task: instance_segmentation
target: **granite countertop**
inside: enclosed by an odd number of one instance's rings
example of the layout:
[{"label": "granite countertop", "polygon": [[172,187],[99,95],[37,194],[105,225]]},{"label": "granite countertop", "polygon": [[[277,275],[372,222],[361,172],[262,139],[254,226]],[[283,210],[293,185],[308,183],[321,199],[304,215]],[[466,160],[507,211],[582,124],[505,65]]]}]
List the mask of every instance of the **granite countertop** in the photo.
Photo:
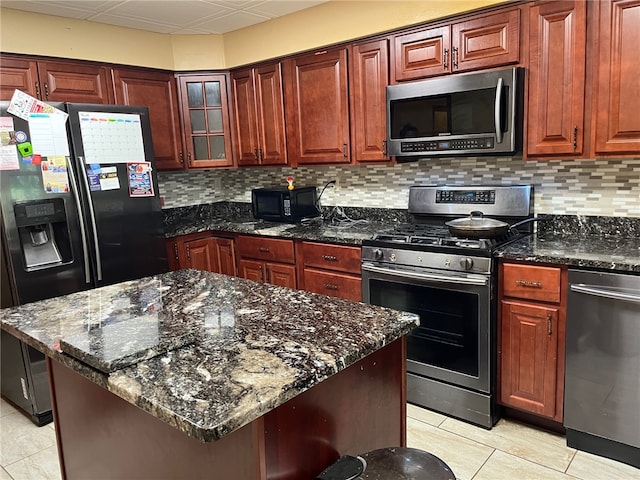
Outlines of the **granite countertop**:
[{"label": "granite countertop", "polygon": [[203,441],[216,440],[248,423],[408,332],[418,324],[418,316],[388,309],[203,271],[181,270],[1,310],[0,321],[2,328],[108,390],[189,435]]}]

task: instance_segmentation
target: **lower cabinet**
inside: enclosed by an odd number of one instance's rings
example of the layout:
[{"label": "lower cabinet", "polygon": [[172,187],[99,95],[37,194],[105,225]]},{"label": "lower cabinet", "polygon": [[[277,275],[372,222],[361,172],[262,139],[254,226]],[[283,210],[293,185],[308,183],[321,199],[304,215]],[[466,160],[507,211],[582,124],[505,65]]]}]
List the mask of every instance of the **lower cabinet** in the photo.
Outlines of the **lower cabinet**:
[{"label": "lower cabinet", "polygon": [[175,270],[183,268],[190,268],[215,272],[235,276],[237,271],[236,266],[234,240],[230,238],[207,235],[196,234],[194,235],[188,235],[168,240],[167,245],[167,250],[169,261],[169,266],[171,270]]},{"label": "lower cabinet", "polygon": [[361,248],[355,247],[309,242],[302,242],[301,246],[304,289],[309,291],[356,301],[362,301],[361,276]]},{"label": "lower cabinet", "polygon": [[291,288],[298,288],[297,284],[295,260],[295,250],[293,240],[268,238],[255,236],[246,236],[242,235],[237,237],[238,269],[238,276],[244,278],[260,282],[264,282]]},{"label": "lower cabinet", "polygon": [[561,422],[563,417],[565,318],[566,314],[566,269],[560,267],[504,263],[500,267],[499,356],[499,400],[501,404]]}]

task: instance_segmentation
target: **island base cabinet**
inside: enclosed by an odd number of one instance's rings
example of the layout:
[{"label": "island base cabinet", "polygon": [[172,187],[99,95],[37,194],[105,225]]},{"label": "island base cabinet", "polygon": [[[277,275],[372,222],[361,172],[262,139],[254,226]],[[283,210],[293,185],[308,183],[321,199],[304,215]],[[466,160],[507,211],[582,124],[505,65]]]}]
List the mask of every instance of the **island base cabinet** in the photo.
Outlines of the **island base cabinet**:
[{"label": "island base cabinet", "polygon": [[313,478],[342,455],[362,453],[382,447],[406,445],[405,369],[406,347],[403,338],[391,343],[244,426],[216,441],[201,442],[94,383],[55,360],[48,359],[56,433],[62,476],[66,479],[100,478],[129,479],[188,479],[252,480],[269,479],[288,480]]}]

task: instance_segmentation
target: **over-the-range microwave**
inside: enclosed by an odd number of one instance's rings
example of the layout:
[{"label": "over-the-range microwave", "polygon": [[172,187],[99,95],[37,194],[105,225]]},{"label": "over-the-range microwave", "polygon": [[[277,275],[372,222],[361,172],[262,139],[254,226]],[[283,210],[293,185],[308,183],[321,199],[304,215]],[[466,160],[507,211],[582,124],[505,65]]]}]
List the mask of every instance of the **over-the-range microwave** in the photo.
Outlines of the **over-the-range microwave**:
[{"label": "over-the-range microwave", "polygon": [[487,72],[453,75],[388,86],[387,91],[387,128],[388,154],[397,157],[399,162],[434,156],[512,155],[520,151],[522,146],[523,92],[524,68],[515,67]]}]

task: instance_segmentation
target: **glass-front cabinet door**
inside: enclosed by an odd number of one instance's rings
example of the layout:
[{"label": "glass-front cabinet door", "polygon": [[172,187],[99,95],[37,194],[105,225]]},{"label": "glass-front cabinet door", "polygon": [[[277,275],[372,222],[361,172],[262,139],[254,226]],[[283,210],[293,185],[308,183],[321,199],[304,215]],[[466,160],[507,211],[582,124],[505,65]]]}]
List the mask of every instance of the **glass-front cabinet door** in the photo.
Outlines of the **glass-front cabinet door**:
[{"label": "glass-front cabinet door", "polygon": [[188,168],[205,168],[233,166],[230,135],[227,86],[227,79],[225,74],[217,75],[178,75],[180,89],[181,107],[186,157]]}]

